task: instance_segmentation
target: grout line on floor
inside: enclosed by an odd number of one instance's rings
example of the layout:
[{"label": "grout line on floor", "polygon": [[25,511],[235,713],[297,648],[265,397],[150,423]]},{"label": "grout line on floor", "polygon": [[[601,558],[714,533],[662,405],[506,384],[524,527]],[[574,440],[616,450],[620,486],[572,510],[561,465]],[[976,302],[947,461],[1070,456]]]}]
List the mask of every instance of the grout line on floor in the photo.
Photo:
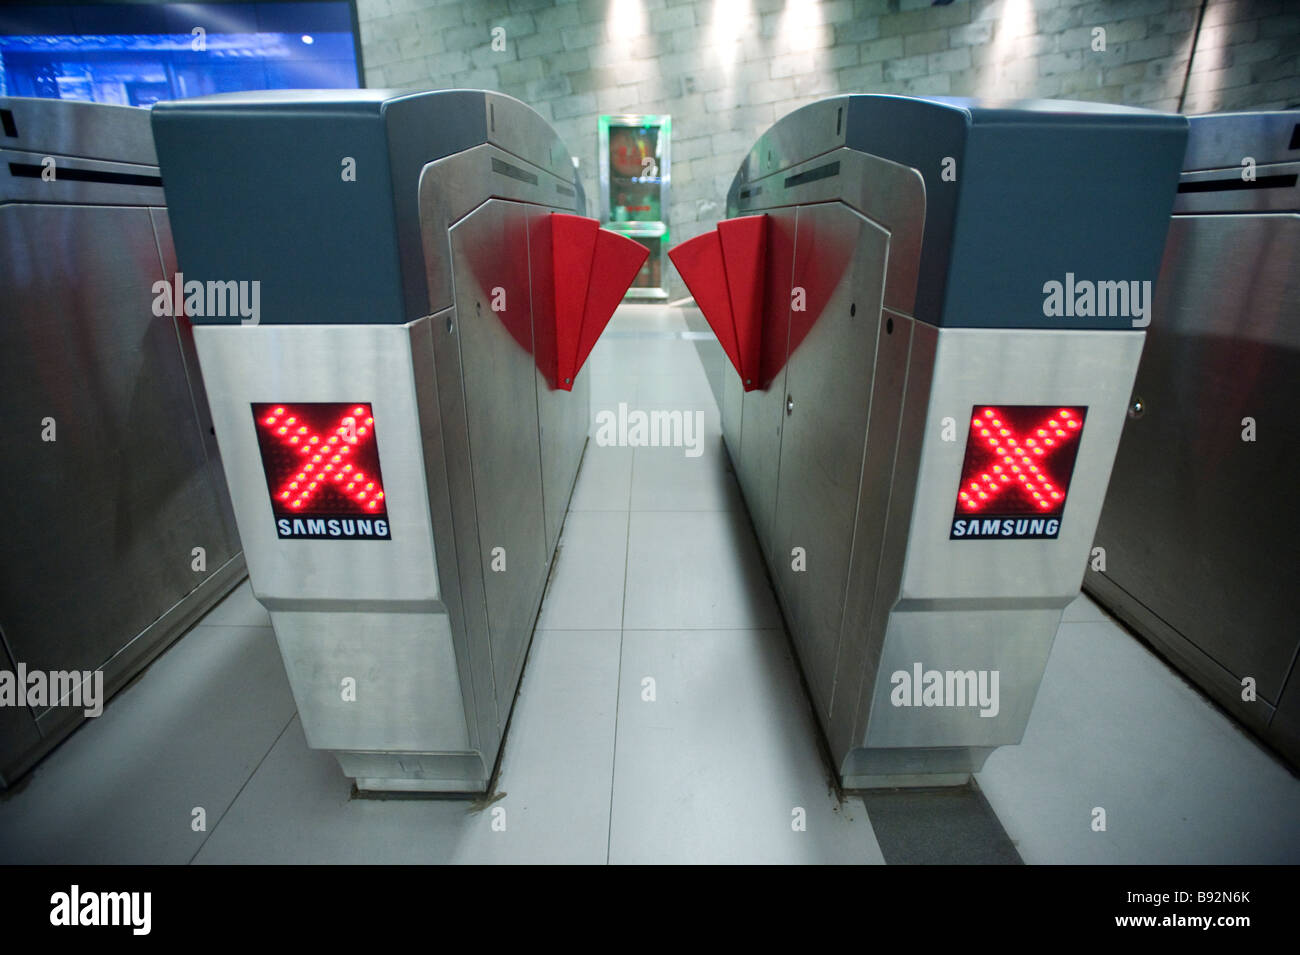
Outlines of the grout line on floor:
[{"label": "grout line on floor", "polygon": [[258,762],[215,823],[211,828],[187,864],[191,866],[208,841],[215,833],[226,816],[233,807],[258,771],[298,715],[296,707],[289,719]]}]

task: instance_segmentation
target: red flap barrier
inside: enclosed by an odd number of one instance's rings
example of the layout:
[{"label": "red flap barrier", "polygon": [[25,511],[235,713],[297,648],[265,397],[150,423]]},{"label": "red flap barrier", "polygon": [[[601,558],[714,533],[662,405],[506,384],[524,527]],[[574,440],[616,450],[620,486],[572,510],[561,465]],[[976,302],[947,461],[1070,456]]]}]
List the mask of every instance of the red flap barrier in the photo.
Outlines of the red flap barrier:
[{"label": "red flap barrier", "polygon": [[[554,387],[570,392],[577,374],[649,255],[649,250],[638,242],[599,227],[595,220],[562,213],[550,213],[550,221],[555,304],[555,350]],[[549,380],[552,374],[551,369],[543,368]]]},{"label": "red flap barrier", "polygon": [[759,215],[721,221],[716,230],[687,241],[670,250],[668,254],[742,380],[746,392],[762,387],[761,373],[763,301],[763,284],[766,271],[767,215]]}]

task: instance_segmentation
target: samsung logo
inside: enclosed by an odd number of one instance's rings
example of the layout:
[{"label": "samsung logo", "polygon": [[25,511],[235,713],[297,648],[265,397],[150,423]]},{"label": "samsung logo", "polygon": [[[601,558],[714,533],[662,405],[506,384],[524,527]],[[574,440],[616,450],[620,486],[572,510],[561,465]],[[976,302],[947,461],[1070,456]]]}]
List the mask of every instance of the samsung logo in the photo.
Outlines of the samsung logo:
[{"label": "samsung logo", "polygon": [[1053,539],[1058,536],[1060,525],[1059,518],[965,518],[959,517],[954,519],[951,530],[950,538],[980,539]]},{"label": "samsung logo", "polygon": [[316,518],[280,518],[276,521],[279,539],[391,539],[388,522],[382,519]]}]

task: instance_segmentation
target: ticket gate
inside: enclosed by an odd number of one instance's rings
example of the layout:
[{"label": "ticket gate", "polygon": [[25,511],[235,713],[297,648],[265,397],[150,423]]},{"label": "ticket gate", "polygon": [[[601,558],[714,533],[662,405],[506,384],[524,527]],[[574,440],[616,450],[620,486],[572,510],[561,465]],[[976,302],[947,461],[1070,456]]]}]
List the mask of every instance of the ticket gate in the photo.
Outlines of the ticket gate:
[{"label": "ticket gate", "polygon": [[813,103],[776,122],[745,158],[727,196],[728,221],[669,252],[738,373],[724,384],[721,406],[724,438],[841,782],[847,789],[964,784],[996,746],[1020,741],[1063,609],[1079,592],[1141,350],[1187,133],[1183,117],[1091,104],[1038,102],[1001,105],[856,94]]},{"label": "ticket gate", "polygon": [[1296,430],[1288,415],[1300,400],[1300,330],[1294,318],[1300,305],[1300,186],[1300,123],[1294,111],[1192,116],[1188,144],[1148,337],[1095,542],[1105,559],[1090,562],[1083,586],[1204,690],[1300,768],[1300,640],[1294,623],[1300,615],[1300,593],[1295,586],[1296,541],[1300,534],[1300,510],[1292,505]]},{"label": "ticket gate", "polygon": [[645,258],[645,249],[582,218],[584,199],[569,153],[542,117],[512,98],[480,91],[413,93],[332,90],[229,94],[157,105],[154,126],[183,275],[175,278],[177,304],[195,316],[196,340],[255,595],[268,608],[309,745],[333,751],[360,791],[482,792],[491,780],[587,435],[589,390],[578,370]]},{"label": "ticket gate", "polygon": [[154,285],[175,270],[173,246],[146,109],[48,99],[0,97],[0,373],[0,432],[6,436],[7,466],[16,483],[0,509],[0,671],[81,674],[74,693],[0,698],[0,788],[16,780],[87,718],[82,687],[97,693],[99,705],[131,681],[243,579],[245,571],[188,321],[152,308]]}]

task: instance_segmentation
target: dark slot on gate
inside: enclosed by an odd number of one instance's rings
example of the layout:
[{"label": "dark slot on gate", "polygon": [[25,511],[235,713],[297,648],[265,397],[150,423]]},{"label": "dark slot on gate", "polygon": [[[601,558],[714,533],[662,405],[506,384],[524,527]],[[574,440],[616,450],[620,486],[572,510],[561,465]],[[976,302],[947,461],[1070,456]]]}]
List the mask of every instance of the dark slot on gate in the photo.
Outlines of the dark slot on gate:
[{"label": "dark slot on gate", "polygon": [[1210,180],[1181,183],[1178,187],[1178,193],[1195,193],[1293,187],[1297,184],[1297,174],[1276,174],[1257,178],[1252,181],[1245,181],[1237,177],[1219,180]]},{"label": "dark slot on gate", "polygon": [[[755,196],[761,195],[763,188],[762,186],[758,186],[751,189],[747,188],[741,191],[739,195],[741,199],[746,199]],[[787,180],[787,185],[789,184]]]},{"label": "dark slot on gate", "polygon": [[[162,187],[162,179],[157,176],[80,169],[56,166],[56,180],[88,182],[129,185]],[[38,164],[9,162],[10,175],[27,178],[41,178],[44,167]]]},{"label": "dark slot on gate", "polygon": [[6,137],[17,137],[18,134],[12,111],[7,109],[0,109],[0,123],[3,127],[3,132]]},{"label": "dark slot on gate", "polygon": [[570,187],[563,184],[557,183],[555,187],[557,192],[563,195],[570,197],[575,196],[575,191]]},{"label": "dark slot on gate", "polygon": [[493,157],[490,162],[493,172],[533,185],[539,184],[537,176],[520,168]]},{"label": "dark slot on gate", "polygon": [[789,188],[840,175],[840,168],[839,160],[785,178],[784,187]]}]

